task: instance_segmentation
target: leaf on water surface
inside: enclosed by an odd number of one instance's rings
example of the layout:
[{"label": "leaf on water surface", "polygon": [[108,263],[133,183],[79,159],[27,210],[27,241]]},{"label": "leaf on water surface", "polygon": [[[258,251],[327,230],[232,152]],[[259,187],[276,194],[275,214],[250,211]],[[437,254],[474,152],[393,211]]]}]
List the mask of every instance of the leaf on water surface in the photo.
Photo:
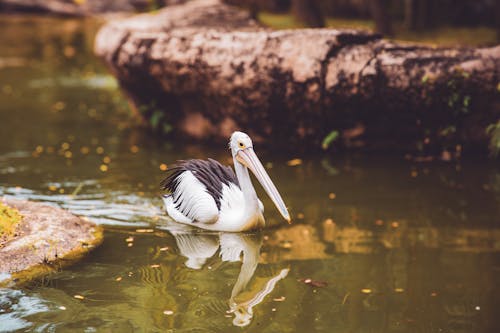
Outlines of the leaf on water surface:
[{"label": "leaf on water surface", "polygon": [[302,164],[302,160],[299,158],[294,158],[296,159],[289,160],[287,163],[288,166],[297,166]]},{"label": "leaf on water surface", "polygon": [[72,193],[71,196],[73,197],[77,195],[83,187],[84,183],[83,185],[83,181],[82,183],[81,181]]},{"label": "leaf on water surface", "polygon": [[321,288],[329,286],[327,285],[329,284],[325,281],[315,280],[308,278],[300,278],[302,279],[298,279],[298,281],[311,286]]},{"label": "leaf on water surface", "polygon": [[324,138],[322,143],[322,147],[324,150],[328,149],[328,148],[331,144],[332,143],[337,140],[339,136],[339,132],[337,130],[333,130]]},{"label": "leaf on water surface", "polygon": [[354,127],[347,129],[343,131],[343,138],[348,139],[353,139],[358,137],[365,133],[365,126],[362,124],[359,123],[354,126]]},{"label": "leaf on water surface", "polygon": [[135,232],[140,233],[153,233],[154,231],[154,229],[136,229]]}]

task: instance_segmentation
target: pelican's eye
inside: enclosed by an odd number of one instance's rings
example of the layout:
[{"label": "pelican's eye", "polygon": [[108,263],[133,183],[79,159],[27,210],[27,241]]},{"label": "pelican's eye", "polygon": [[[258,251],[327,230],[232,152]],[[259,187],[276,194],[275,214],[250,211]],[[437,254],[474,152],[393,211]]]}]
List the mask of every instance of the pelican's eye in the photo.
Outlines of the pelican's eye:
[{"label": "pelican's eye", "polygon": [[245,146],[243,142],[238,142],[238,146],[241,148],[244,148]]}]

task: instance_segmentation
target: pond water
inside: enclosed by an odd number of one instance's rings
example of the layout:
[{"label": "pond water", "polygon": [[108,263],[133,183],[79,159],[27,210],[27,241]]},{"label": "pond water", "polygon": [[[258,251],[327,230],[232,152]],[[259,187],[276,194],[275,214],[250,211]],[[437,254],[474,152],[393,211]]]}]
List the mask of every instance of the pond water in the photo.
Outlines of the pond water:
[{"label": "pond water", "polygon": [[257,152],[292,212],[293,225],[284,224],[267,196],[258,188],[269,227],[260,232],[240,234],[210,233],[187,230],[169,221],[162,211],[159,186],[164,166],[178,159],[213,157],[227,162],[230,154],[225,148],[160,140],[132,122],[127,103],[113,78],[92,54],[93,37],[100,23],[94,20],[76,20],[0,15],[0,194],[58,205],[105,226],[104,243],[83,260],[28,283],[0,289],[0,332],[412,332],[500,332],[500,320],[497,315],[500,304],[500,169],[492,160],[468,160],[457,162],[412,163],[399,156],[326,155],[313,157],[288,155],[256,145]]}]

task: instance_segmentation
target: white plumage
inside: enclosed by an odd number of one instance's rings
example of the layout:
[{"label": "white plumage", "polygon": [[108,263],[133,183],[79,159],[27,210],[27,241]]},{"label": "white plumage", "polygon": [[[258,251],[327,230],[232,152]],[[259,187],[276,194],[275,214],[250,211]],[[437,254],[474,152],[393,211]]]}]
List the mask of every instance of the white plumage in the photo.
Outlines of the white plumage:
[{"label": "white plumage", "polygon": [[257,197],[249,176],[248,167],[253,172],[280,211],[284,218],[290,221],[288,211],[270,178],[253,151],[252,143],[248,135],[241,132],[235,132],[231,137],[230,146],[233,157],[236,174],[228,167],[223,166],[215,160],[191,160],[179,162],[170,169],[167,177],[162,183],[162,187],[170,192],[163,197],[168,215],[175,221],[205,229],[223,231],[235,232],[264,227],[265,222],[263,215],[263,204]]}]

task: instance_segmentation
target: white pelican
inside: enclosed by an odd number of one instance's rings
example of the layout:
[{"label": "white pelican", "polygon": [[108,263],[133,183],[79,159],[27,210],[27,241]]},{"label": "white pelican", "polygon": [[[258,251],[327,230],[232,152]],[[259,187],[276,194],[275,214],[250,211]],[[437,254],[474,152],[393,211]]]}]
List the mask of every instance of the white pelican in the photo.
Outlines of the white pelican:
[{"label": "white pelican", "polygon": [[290,223],[290,215],[280,195],[254,152],[252,141],[247,134],[236,131],[231,136],[229,145],[233,158],[236,175],[230,167],[224,166],[214,160],[194,160],[180,161],[168,170],[168,175],[161,183],[162,188],[170,193],[163,196],[168,215],[175,221],[205,229],[218,231],[237,232],[259,228],[265,225],[262,202],[258,199],[247,169],[252,171],[274,203],[285,220]]}]

